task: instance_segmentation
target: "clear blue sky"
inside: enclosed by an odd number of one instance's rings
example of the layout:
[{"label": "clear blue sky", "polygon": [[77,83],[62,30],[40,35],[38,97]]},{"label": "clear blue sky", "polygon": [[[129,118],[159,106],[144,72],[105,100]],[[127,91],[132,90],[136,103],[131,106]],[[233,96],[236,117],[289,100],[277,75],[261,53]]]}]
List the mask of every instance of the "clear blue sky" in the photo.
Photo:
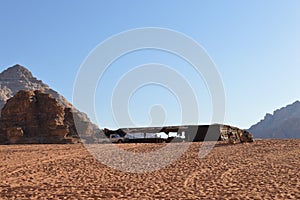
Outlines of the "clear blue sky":
[{"label": "clear blue sky", "polygon": [[[300,99],[300,1],[294,0],[278,1],[274,0],[232,1],[163,1],[159,0],[143,1],[113,1],[78,1],[54,0],[50,1],[12,0],[8,1],[0,0],[0,66],[1,70],[18,63],[28,68],[33,74],[72,101],[73,84],[80,66],[91,50],[108,37],[128,29],[146,27],[159,27],[172,29],[186,34],[203,46],[214,61],[221,75],[224,84],[226,96],[226,114],[225,123],[247,128],[261,119],[267,113]],[[99,85],[99,93],[96,97],[98,122],[101,126],[114,127],[109,108],[109,99],[105,98],[111,91],[113,82],[117,80],[116,74],[120,76],[132,67],[143,63],[156,62],[168,64],[187,76],[196,92],[203,115],[203,123],[208,122],[211,109],[208,92],[203,81],[194,75],[192,71],[182,70],[185,63],[179,59],[163,53],[149,51],[133,54],[115,63],[111,75],[106,74],[107,85]],[[177,104],[171,94],[159,87],[153,86],[139,90],[130,103],[129,111],[140,125],[149,125],[148,111],[150,105],[163,104],[170,113],[167,120],[167,124],[175,124],[179,122]],[[152,99],[153,93],[161,97]]]}]

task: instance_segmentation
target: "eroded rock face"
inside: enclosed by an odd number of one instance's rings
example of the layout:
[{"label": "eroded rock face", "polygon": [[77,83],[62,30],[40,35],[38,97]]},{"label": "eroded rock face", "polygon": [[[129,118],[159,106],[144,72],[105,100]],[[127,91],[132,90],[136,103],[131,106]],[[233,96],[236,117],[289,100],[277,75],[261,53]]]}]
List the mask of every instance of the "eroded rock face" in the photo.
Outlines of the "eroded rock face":
[{"label": "eroded rock face", "polygon": [[[33,76],[31,72],[26,68],[20,65],[14,65],[0,73],[0,111],[6,103],[7,100],[11,98],[21,90],[32,91],[38,90],[44,93],[49,94],[54,98],[57,99],[58,103],[65,109],[65,113],[69,113],[67,118],[64,120],[69,119],[74,122],[73,117],[78,123],[78,133],[84,138],[87,136],[97,134],[100,130],[95,124],[91,123],[89,119],[85,113],[81,112],[74,107],[73,107],[71,103],[67,101],[64,97],[44,83],[40,80]],[[71,135],[77,134],[73,125],[73,128],[70,128],[71,132]],[[70,125],[71,122],[65,121],[65,124]],[[0,137],[0,143],[1,141],[1,135]],[[74,117],[72,115],[73,112]]]},{"label": "eroded rock face", "polygon": [[42,81],[35,78],[29,70],[24,67],[20,65],[14,65],[14,66],[7,69],[0,73],[0,109],[4,106],[7,100],[15,95],[18,91],[23,90],[40,90],[50,94],[55,98],[61,99],[60,100],[63,105],[69,105],[69,103],[55,91],[50,89],[48,85],[43,83]]},{"label": "eroded rock face", "polygon": [[[0,126],[0,141],[2,138],[2,143],[66,143],[68,138],[72,137],[74,138],[78,136],[72,115],[71,110],[66,108],[60,104],[56,98],[52,98],[50,94],[46,94],[41,91],[26,91],[20,90],[15,96],[8,100],[1,113]],[[86,130],[80,130],[84,132]]]},{"label": "eroded rock face", "polygon": [[266,115],[263,120],[262,120],[256,124],[250,127],[250,132],[254,134],[255,137],[260,138],[300,138],[300,131],[299,133],[300,127],[300,102],[298,101],[297,101],[292,104],[286,106],[273,112],[273,114],[266,114]]}]

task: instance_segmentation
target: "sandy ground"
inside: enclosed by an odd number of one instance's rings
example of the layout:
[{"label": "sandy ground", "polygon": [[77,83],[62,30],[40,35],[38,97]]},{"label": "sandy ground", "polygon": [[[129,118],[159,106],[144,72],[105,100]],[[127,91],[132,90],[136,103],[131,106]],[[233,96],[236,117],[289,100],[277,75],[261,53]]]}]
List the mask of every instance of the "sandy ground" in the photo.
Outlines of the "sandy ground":
[{"label": "sandy ground", "polygon": [[[82,145],[22,145],[0,146],[0,199],[300,199],[300,140],[264,140],[249,144],[225,145],[217,145],[207,157],[200,159],[198,154],[201,143],[193,143],[185,154],[174,163],[160,170],[148,173],[127,173],[110,168],[96,160]],[[117,144],[122,148],[130,151],[139,152],[153,151],[161,146],[161,144]]]}]

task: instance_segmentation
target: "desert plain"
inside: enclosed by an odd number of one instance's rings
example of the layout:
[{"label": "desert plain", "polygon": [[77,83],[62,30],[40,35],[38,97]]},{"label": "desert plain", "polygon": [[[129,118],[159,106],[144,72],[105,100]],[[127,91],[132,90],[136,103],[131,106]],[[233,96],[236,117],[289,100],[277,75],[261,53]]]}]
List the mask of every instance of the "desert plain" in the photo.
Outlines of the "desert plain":
[{"label": "desert plain", "polygon": [[[82,144],[46,145],[0,145],[0,199],[300,199],[300,139],[293,140],[257,140],[253,143],[230,145],[221,143],[216,145],[206,157],[198,158],[199,148],[204,144],[200,142],[192,143],[187,151],[173,163],[158,170],[145,173],[133,173],[121,171],[107,166],[93,157]],[[116,144],[116,146],[128,151],[144,153],[162,148],[165,144]]]}]

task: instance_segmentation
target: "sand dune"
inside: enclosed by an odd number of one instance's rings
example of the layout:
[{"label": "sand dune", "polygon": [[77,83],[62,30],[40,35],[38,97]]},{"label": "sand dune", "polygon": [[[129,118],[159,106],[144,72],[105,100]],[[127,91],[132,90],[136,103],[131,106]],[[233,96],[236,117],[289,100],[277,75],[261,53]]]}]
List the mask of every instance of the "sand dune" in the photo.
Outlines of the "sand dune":
[{"label": "sand dune", "polygon": [[[226,145],[218,144],[206,158],[199,159],[198,154],[201,143],[193,143],[185,154],[174,163],[160,170],[148,173],[127,173],[110,168],[101,163],[91,156],[85,148],[81,145],[22,145],[0,146],[0,199],[47,199],[51,198],[62,199],[300,199],[300,140],[261,140],[250,144]],[[162,144],[117,144],[124,149],[136,152],[146,152],[161,148]]]}]

